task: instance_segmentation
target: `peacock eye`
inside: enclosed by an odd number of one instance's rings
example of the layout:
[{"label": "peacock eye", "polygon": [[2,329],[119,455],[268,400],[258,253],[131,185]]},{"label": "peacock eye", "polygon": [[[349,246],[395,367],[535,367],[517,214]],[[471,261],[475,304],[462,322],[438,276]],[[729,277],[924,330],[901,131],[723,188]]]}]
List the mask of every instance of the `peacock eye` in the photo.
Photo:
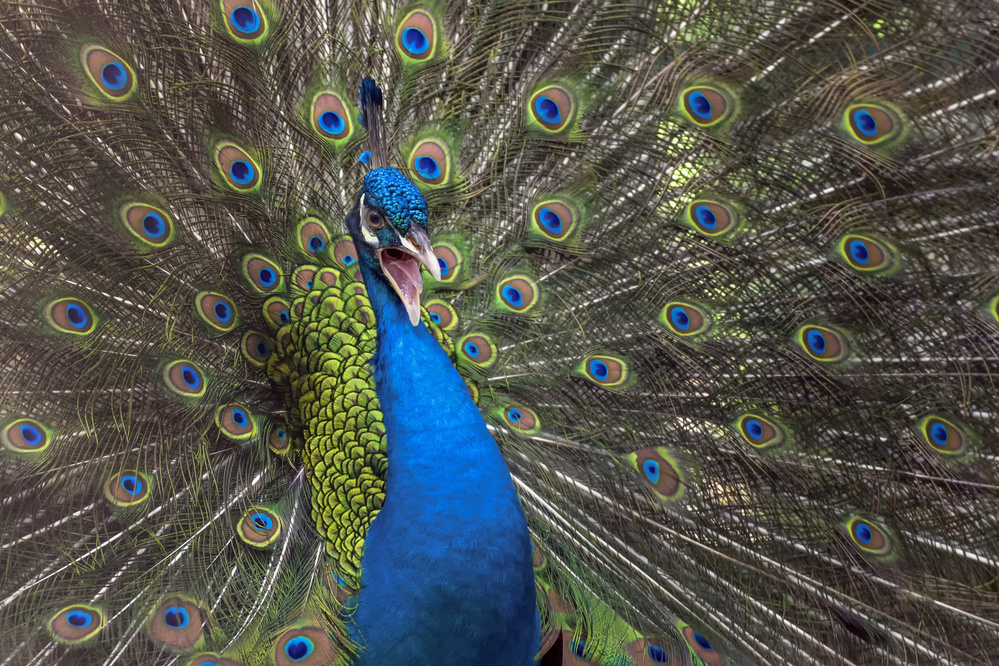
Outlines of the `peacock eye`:
[{"label": "peacock eye", "polygon": [[379,212],[370,209],[366,214],[366,223],[371,229],[376,230],[383,228],[385,225],[385,220]]}]

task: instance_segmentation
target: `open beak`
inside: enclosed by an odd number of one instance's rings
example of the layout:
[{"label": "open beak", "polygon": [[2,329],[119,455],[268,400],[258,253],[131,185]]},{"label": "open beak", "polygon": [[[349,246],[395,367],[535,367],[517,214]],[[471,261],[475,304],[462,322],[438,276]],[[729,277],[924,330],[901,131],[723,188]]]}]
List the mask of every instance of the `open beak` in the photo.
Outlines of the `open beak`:
[{"label": "open beak", "polygon": [[407,310],[411,324],[415,326],[419,324],[421,311],[419,298],[423,288],[423,281],[420,267],[421,263],[436,280],[441,278],[438,259],[434,253],[427,232],[420,228],[413,226],[407,236],[401,239],[401,246],[379,250],[378,254],[383,273],[387,278]]}]

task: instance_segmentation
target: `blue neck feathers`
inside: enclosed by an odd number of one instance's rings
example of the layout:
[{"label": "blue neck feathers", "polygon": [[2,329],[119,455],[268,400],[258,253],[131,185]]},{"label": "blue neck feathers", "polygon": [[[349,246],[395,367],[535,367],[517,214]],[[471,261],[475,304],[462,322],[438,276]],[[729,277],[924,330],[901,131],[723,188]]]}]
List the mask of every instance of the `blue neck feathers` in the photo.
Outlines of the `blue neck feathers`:
[{"label": "blue neck feathers", "polygon": [[362,652],[357,663],[370,666],[392,664],[529,666],[540,644],[530,539],[524,515],[504,461],[460,375],[424,323],[412,327],[400,299],[364,258],[360,263],[377,323],[378,340],[374,366],[377,391],[386,429],[389,461],[386,500],[366,535],[357,610],[354,619]]}]

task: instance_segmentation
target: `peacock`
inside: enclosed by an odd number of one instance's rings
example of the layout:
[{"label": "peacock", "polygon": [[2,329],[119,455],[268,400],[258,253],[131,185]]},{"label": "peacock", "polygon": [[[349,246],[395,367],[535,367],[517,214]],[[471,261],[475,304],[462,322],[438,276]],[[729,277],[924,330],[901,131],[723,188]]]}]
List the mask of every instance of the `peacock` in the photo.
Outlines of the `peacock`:
[{"label": "peacock", "polygon": [[999,655],[999,6],[989,0],[553,0],[542,4],[520,0],[4,0],[0,31],[0,665],[353,666],[628,666],[997,664]]}]

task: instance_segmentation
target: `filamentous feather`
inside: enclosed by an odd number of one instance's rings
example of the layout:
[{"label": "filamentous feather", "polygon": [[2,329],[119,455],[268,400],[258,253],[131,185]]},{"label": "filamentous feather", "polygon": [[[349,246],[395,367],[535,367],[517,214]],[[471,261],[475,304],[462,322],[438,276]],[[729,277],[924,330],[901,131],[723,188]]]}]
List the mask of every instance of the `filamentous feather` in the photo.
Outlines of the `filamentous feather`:
[{"label": "filamentous feather", "polygon": [[999,664],[999,272],[999,9],[989,0],[893,0],[468,2],[225,0],[7,0],[0,17],[0,664],[425,664],[709,664]]}]

